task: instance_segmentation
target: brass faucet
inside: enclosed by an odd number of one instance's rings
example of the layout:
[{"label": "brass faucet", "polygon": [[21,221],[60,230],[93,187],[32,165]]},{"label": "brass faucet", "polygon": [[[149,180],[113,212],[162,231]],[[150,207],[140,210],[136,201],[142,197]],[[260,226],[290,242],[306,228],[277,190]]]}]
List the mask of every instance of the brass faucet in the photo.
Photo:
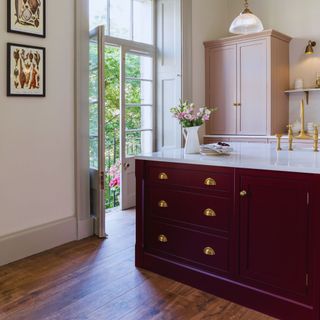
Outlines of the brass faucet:
[{"label": "brass faucet", "polygon": [[292,125],[288,125],[287,128],[288,126],[288,139],[289,145],[288,149],[289,151],[293,151],[293,134]]},{"label": "brass faucet", "polygon": [[319,135],[318,126],[314,126],[314,133],[313,137],[314,143],[313,148],[314,152],[319,152],[318,145],[319,141],[318,143]]},{"label": "brass faucet", "polygon": [[281,140],[282,134],[276,134],[277,142],[277,151],[281,151],[282,150],[281,147]]}]

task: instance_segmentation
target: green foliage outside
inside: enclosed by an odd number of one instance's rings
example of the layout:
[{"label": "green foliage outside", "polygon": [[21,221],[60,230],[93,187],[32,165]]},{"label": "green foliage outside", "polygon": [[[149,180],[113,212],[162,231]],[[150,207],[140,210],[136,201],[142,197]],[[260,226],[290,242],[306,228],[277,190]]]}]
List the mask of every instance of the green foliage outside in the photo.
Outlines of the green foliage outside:
[{"label": "green foliage outside", "polygon": [[[105,51],[105,114],[106,168],[106,173],[120,158],[120,50],[118,47],[106,46]],[[90,158],[90,167],[97,167],[98,151],[97,147],[98,135],[98,111],[97,107],[98,91],[97,46],[95,42],[90,42],[90,67],[89,90],[90,103],[89,108]],[[141,96],[140,81],[133,80],[127,80],[125,89],[126,95],[126,103],[141,103]],[[141,112],[140,107],[129,107],[126,112],[126,125],[127,129],[139,129],[141,125]],[[126,77],[135,78],[140,78],[140,60],[138,56],[132,55],[127,55],[126,60]],[[119,205],[118,198],[120,192],[119,188],[113,191],[109,186],[111,176],[107,175],[106,184],[106,209],[110,209]],[[140,153],[140,132],[130,132],[127,136],[126,153],[128,154]]]}]

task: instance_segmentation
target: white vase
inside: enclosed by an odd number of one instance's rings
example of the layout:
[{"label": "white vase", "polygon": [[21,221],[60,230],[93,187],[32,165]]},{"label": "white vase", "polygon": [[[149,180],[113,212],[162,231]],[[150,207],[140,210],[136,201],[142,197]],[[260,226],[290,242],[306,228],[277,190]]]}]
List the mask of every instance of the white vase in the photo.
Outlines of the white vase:
[{"label": "white vase", "polygon": [[201,126],[193,126],[195,127],[191,127],[183,128],[183,134],[185,138],[185,144],[184,153],[187,154],[196,154],[200,153],[200,145],[199,141],[198,130],[200,127]]}]

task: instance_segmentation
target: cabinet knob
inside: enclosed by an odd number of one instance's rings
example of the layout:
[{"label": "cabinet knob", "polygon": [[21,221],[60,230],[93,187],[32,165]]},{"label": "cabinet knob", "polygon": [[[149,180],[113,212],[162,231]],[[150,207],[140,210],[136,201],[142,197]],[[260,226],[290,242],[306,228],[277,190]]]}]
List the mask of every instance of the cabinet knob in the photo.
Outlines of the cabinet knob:
[{"label": "cabinet knob", "polygon": [[243,197],[247,196],[247,191],[244,190],[240,192],[240,196]]},{"label": "cabinet knob", "polygon": [[168,175],[165,173],[163,172],[159,174],[158,177],[159,180],[168,180]]},{"label": "cabinet knob", "polygon": [[158,236],[158,241],[163,243],[167,243],[168,241],[167,237],[164,235],[162,234]]},{"label": "cabinet knob", "polygon": [[215,211],[209,208],[208,208],[204,210],[203,214],[208,217],[215,217],[216,215]]},{"label": "cabinet knob", "polygon": [[158,206],[161,208],[167,208],[168,206],[167,202],[164,200],[162,200],[158,202]]},{"label": "cabinet knob", "polygon": [[216,181],[212,178],[207,178],[206,180],[205,178],[204,184],[207,186],[215,186],[217,185]]},{"label": "cabinet knob", "polygon": [[203,249],[203,253],[206,255],[210,256],[214,256],[216,254],[213,248],[209,247],[207,247]]}]

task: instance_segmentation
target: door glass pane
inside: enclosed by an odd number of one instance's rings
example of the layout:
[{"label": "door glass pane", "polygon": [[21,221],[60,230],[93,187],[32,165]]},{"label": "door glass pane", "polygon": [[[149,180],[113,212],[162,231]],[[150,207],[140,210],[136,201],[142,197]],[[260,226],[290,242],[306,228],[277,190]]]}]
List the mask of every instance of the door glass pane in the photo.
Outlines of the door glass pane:
[{"label": "door glass pane", "polygon": [[89,3],[89,22],[90,30],[91,30],[100,25],[107,25],[107,15],[108,5],[107,0],[90,0]]},{"label": "door glass pane", "polygon": [[153,61],[152,57],[145,56],[132,52],[131,52],[126,55],[126,69],[125,67],[126,74],[126,78],[131,78],[148,80],[152,80],[153,78]]},{"label": "door glass pane", "polygon": [[153,11],[152,0],[133,0],[133,40],[139,42],[150,44],[154,43],[153,42]]},{"label": "door glass pane", "polygon": [[153,114],[152,110],[152,106],[135,106],[137,107],[132,107],[126,108],[126,130],[147,129],[152,129],[152,118]]},{"label": "door glass pane", "polygon": [[110,0],[110,34],[112,37],[116,37],[124,39],[132,40],[131,32],[132,34],[131,25],[131,0]]},{"label": "door glass pane", "polygon": [[89,47],[89,147],[90,167],[97,169],[98,167],[98,50],[97,37],[90,38]]},{"label": "door glass pane", "polygon": [[131,157],[136,155],[140,153],[150,153],[152,152],[152,148],[153,134],[151,130],[147,130],[149,131],[143,131],[127,132],[126,135],[126,155],[127,157]]},{"label": "door glass pane", "polygon": [[153,86],[152,81],[130,80],[126,79],[126,104],[143,104],[152,105],[153,101],[153,93],[152,95]]}]

